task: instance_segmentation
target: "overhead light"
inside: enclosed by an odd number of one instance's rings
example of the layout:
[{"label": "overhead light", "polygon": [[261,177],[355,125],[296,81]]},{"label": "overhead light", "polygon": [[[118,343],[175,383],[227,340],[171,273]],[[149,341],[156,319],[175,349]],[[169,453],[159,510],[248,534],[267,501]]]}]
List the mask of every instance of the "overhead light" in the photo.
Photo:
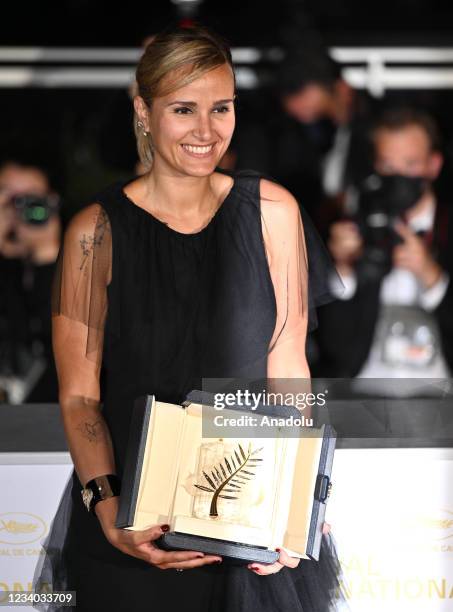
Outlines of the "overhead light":
[{"label": "overhead light", "polygon": [[177,8],[181,16],[186,16],[190,15],[190,16],[194,15],[197,11],[203,0],[170,0]]}]

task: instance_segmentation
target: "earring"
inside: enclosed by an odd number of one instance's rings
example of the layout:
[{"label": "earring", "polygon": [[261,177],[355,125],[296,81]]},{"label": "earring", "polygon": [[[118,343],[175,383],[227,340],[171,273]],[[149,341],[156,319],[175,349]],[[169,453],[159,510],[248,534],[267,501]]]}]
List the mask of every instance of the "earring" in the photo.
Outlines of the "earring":
[{"label": "earring", "polygon": [[[144,128],[144,124],[140,121],[137,122],[137,127],[142,128]],[[143,133],[144,136],[147,136],[148,134],[148,132],[144,130]]]}]

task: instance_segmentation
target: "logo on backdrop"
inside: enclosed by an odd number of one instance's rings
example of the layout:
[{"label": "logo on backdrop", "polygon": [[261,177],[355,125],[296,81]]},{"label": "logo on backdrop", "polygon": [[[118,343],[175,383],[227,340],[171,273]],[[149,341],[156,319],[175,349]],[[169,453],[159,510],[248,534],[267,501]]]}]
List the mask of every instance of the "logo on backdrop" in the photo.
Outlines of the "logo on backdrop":
[{"label": "logo on backdrop", "polygon": [[18,512],[0,513],[0,543],[12,545],[19,545],[32,543],[38,540],[47,533],[47,526],[44,520],[40,517],[30,513]]},{"label": "logo on backdrop", "polygon": [[418,525],[426,530],[435,541],[445,541],[453,538],[453,512],[443,509],[441,509],[430,515],[421,515],[417,516],[417,521]]}]

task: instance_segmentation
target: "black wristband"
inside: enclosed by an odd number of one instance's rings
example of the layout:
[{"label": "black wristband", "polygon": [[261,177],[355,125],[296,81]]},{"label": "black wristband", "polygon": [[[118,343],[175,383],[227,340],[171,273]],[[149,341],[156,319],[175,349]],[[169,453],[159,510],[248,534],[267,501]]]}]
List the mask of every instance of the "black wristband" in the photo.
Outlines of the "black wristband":
[{"label": "black wristband", "polygon": [[89,481],[81,492],[83,501],[88,510],[94,513],[94,507],[98,502],[108,498],[120,495],[120,480],[118,476],[114,474],[109,474],[97,477]]}]

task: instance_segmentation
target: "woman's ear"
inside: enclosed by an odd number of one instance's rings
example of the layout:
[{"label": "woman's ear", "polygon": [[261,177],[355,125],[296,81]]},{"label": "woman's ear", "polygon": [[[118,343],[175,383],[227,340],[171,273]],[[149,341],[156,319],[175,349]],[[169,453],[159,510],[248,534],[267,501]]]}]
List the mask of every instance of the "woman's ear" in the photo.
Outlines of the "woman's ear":
[{"label": "woman's ear", "polygon": [[133,99],[133,103],[135,112],[140,121],[143,123],[145,131],[149,131],[149,119],[147,106],[142,97],[136,94]]}]

